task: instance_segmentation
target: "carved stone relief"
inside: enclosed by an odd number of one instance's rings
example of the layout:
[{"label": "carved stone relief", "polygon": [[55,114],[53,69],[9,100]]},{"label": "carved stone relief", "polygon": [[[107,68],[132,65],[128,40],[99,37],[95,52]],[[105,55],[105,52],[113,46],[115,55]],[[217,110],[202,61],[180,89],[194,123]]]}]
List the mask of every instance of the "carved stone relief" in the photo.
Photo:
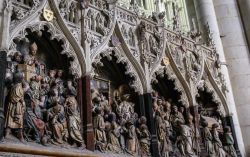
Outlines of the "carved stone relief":
[{"label": "carved stone relief", "polygon": [[[75,85],[75,78],[73,75],[70,79],[70,74],[64,74],[70,71],[69,69],[61,70],[63,69],[52,69],[52,61],[45,57],[43,53],[39,52],[47,49],[40,47],[33,41],[27,43],[28,39],[32,40],[32,34],[28,34],[26,40],[15,41],[17,46],[15,50],[8,54],[8,68],[6,76],[6,104],[5,111],[6,115],[5,122],[5,140],[12,140],[14,134],[22,143],[26,141],[39,143],[45,145],[55,145],[59,146],[76,144],[79,148],[85,145],[81,133],[81,123],[79,107],[76,99],[77,93]],[[37,35],[38,38],[42,38],[43,34],[39,36]],[[59,63],[61,58],[56,58]],[[64,68],[62,63],[59,68]],[[51,55],[48,51],[46,55]],[[33,39],[35,39],[35,35],[33,35]],[[43,45],[40,42],[39,45]],[[53,66],[59,66],[55,64]],[[64,64],[66,64],[65,59]]]},{"label": "carved stone relief", "polygon": [[[42,0],[24,0],[26,1],[10,0],[12,1],[8,2],[11,6],[12,8],[11,19],[10,30],[11,30],[22,20],[26,17],[27,17],[33,13],[37,10]],[[10,4],[11,3],[13,4]]]},{"label": "carved stone relief", "polygon": [[[211,94],[211,100],[217,105],[213,112],[222,117],[228,114],[225,104],[220,92],[226,93],[225,81],[220,71],[220,62],[213,47],[213,42],[208,35],[207,47],[201,45],[200,33],[195,30],[187,36],[180,31],[180,19],[177,9],[170,29],[164,26],[164,13],[155,13],[151,15],[141,10],[142,2],[132,1],[130,3],[118,1],[118,6],[115,1],[92,0],[82,16],[79,1],[73,0],[57,0],[55,8],[58,12],[57,18],[62,17],[61,24],[64,24],[69,31],[67,37],[62,32],[58,23],[54,20],[49,22],[41,21],[40,17],[23,27],[15,28],[18,24],[36,12],[44,0],[12,0],[5,2],[6,8],[11,11],[11,29],[19,29],[17,34],[13,33],[9,44],[7,78],[16,78],[10,83],[11,87],[7,93],[12,96],[8,102],[6,126],[6,135],[10,135],[13,129],[24,129],[13,134],[22,141],[28,139],[36,140],[44,144],[49,143],[59,145],[63,143],[72,142],[78,145],[83,145],[83,140],[81,136],[78,105],[76,101],[76,88],[73,80],[84,75],[81,67],[84,57],[79,59],[79,53],[71,45],[77,45],[80,50],[81,32],[85,30],[86,41],[89,45],[90,52],[84,52],[90,55],[88,61],[93,77],[95,74],[93,65],[104,66],[100,59],[105,58],[111,61],[116,57],[115,64],[122,63],[125,68],[124,74],[132,78],[128,86],[140,94],[151,92],[150,81],[157,82],[157,77],[166,77],[174,82],[174,90],[181,92],[179,102],[182,106],[175,106],[165,100],[161,104],[162,96],[153,97],[153,109],[157,132],[157,136],[161,156],[175,155],[180,156],[196,156],[200,154],[199,140],[204,140],[208,144],[207,151],[211,150],[211,154],[223,154],[223,149],[234,156],[233,143],[229,143],[223,148],[218,133],[222,129],[219,120],[211,122],[220,124],[210,126],[210,111],[199,112],[203,118],[202,124],[197,125],[193,122],[197,115],[190,115],[184,112],[190,109],[191,104],[196,104],[192,98],[198,96],[198,92],[205,90]],[[104,151],[110,151],[118,153],[125,151],[131,155],[137,155],[152,156],[150,150],[151,139],[145,117],[138,118],[135,108],[135,103],[130,100],[131,93],[118,93],[113,101],[104,97],[104,92],[93,90],[92,101],[96,150]],[[50,69],[37,65],[41,61],[31,54],[42,47],[33,45],[25,54],[20,52],[20,44],[25,47],[32,45],[27,30],[40,38],[46,31],[51,41],[57,41],[61,43],[60,55],[66,55],[69,63],[67,70],[72,77],[71,81],[66,82],[65,78],[61,78],[62,73],[61,69]],[[25,109],[30,109],[27,115],[32,116],[43,110],[41,117],[36,117],[39,121],[30,121],[34,124],[33,129],[35,134],[28,134],[24,124],[28,118],[23,118]],[[226,138],[231,139],[231,129],[224,129]],[[168,61],[164,67],[161,62],[166,51]],[[66,38],[71,35],[75,38],[77,42],[73,44]],[[45,101],[52,106],[45,108],[40,107]],[[206,65],[213,78],[205,71]],[[164,44],[168,44],[169,52],[167,52]],[[207,133],[204,138],[199,133],[203,132]],[[25,79],[20,72],[21,68],[25,74]],[[48,113],[48,117],[44,119],[44,112]],[[26,102],[33,105],[27,106],[23,105]],[[136,11],[136,14],[123,7]],[[85,28],[80,28],[82,21]],[[30,100],[23,98],[30,95]],[[139,148],[135,149],[137,141]],[[109,105],[115,105],[114,109]],[[27,67],[31,69],[28,73]],[[20,82],[26,80],[25,84]],[[201,109],[205,107],[200,104]],[[172,135],[176,136],[171,140]],[[46,126],[51,126],[48,130]],[[216,147],[216,151],[211,149]],[[215,82],[211,83],[212,78]],[[13,108],[16,104],[17,108]]]}]

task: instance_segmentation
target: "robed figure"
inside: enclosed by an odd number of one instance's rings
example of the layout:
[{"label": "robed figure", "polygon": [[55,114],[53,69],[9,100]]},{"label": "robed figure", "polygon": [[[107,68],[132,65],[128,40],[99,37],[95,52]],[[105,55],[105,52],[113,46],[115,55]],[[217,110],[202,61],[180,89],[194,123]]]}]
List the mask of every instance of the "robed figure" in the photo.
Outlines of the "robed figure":
[{"label": "robed figure", "polygon": [[8,104],[7,107],[6,119],[5,123],[6,133],[6,138],[10,133],[12,128],[13,129],[18,129],[19,131],[18,135],[20,140],[23,141],[23,135],[22,131],[23,127],[23,122],[25,110],[26,106],[25,107],[24,96],[24,90],[22,84],[23,78],[23,74],[20,72],[19,72],[14,75],[14,84],[10,91]]},{"label": "robed figure", "polygon": [[67,118],[68,130],[70,139],[77,143],[80,147],[81,144],[82,146],[83,140],[80,129],[81,122],[79,108],[78,110],[78,105],[77,101],[75,97],[77,93],[74,87],[72,86],[68,89],[67,96],[65,103],[65,111]]}]

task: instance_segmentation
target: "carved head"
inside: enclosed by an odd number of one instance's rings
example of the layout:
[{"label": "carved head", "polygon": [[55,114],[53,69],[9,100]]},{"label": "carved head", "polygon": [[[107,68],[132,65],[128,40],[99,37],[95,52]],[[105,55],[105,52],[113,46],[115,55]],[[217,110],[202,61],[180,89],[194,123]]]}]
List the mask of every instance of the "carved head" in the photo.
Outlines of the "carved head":
[{"label": "carved head", "polygon": [[163,104],[162,98],[161,100],[160,97],[157,101],[157,103],[159,106]]},{"label": "carved head", "polygon": [[130,97],[130,94],[125,94],[122,96],[123,100],[124,101],[128,101]]},{"label": "carved head", "polygon": [[68,80],[67,82],[67,86],[68,88],[73,86],[71,85],[73,84],[71,80]]},{"label": "carved head", "polygon": [[36,55],[37,50],[38,48],[36,43],[35,42],[31,44],[29,48],[30,49],[30,53],[32,56]]},{"label": "carved head", "polygon": [[220,126],[216,123],[215,123],[212,125],[212,129],[216,129]]},{"label": "carved head", "polygon": [[193,120],[193,117],[190,113],[188,116],[188,123],[191,124],[192,124]]},{"label": "carved head", "polygon": [[202,121],[201,124],[204,128],[208,126],[208,122],[206,121]]},{"label": "carved head", "polygon": [[68,89],[68,91],[67,95],[70,96],[77,96],[77,92],[75,88],[73,87],[72,87]]},{"label": "carved head", "polygon": [[103,112],[101,107],[97,107],[95,110],[96,114],[99,115],[103,113],[101,112]]},{"label": "carved head", "polygon": [[16,52],[14,55],[14,61],[18,62],[19,64],[22,60],[22,54],[20,52]]},{"label": "carved head", "polygon": [[227,126],[224,128],[225,132],[226,133],[231,133],[231,128],[228,126]]},{"label": "carved head", "polygon": [[51,96],[57,97],[58,96],[58,92],[57,88],[53,88],[50,92],[51,92]]},{"label": "carved head", "polygon": [[177,106],[173,106],[172,111],[173,109],[173,113],[177,113],[178,111],[178,107]]},{"label": "carved head", "polygon": [[99,96],[97,96],[93,98],[92,101],[94,103],[100,103],[101,100]]},{"label": "carved head", "polygon": [[38,75],[35,76],[35,81],[38,82],[40,82],[42,80],[42,76]]},{"label": "carved head", "polygon": [[140,128],[142,129],[140,130],[147,130],[148,129],[147,126],[148,125],[142,124]]},{"label": "carved head", "polygon": [[144,124],[148,123],[147,122],[147,120],[145,116],[143,116],[139,119],[139,123]]},{"label": "carved head", "polygon": [[183,112],[184,114],[185,108],[181,106],[179,109],[179,110],[182,114]]},{"label": "carved head", "polygon": [[24,78],[24,74],[23,73],[19,71],[20,72],[15,73],[13,77],[15,83],[22,83],[22,82]]},{"label": "carved head", "polygon": [[62,77],[63,73],[63,70],[57,70],[57,77],[60,77],[58,78]]},{"label": "carved head", "polygon": [[54,70],[49,70],[49,77],[54,78],[56,74],[56,71]]},{"label": "carved head", "polygon": [[179,126],[183,125],[183,121],[182,121],[178,119],[177,121],[176,119],[176,123],[178,127]]},{"label": "carved head", "polygon": [[105,101],[106,99],[106,97],[102,94],[100,94],[100,97],[101,101]]},{"label": "carved head", "polygon": [[113,122],[117,121],[116,120],[116,116],[114,112],[111,112],[108,116],[110,121]]}]

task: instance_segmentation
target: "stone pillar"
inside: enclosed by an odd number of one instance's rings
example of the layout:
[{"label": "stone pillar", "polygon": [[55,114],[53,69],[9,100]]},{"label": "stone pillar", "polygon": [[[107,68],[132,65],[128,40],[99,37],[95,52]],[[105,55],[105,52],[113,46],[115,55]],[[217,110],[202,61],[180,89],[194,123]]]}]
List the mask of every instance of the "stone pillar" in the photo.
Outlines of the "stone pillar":
[{"label": "stone pillar", "polygon": [[[194,120],[193,118],[194,122],[194,127],[196,128],[195,131],[195,142],[199,145],[201,141],[198,140],[201,140],[197,138],[200,136],[201,136],[200,133],[200,129],[199,125],[200,127],[199,123],[200,125],[198,110],[198,105],[194,106],[191,106],[190,108],[190,112],[193,116]],[[197,154],[200,152],[196,151]]]},{"label": "stone pillar", "polygon": [[5,79],[7,64],[7,55],[5,51],[1,51],[0,54],[0,141],[1,141],[4,135],[4,121],[5,123],[4,116],[4,93]]},{"label": "stone pillar", "polygon": [[[236,123],[238,126],[240,123],[240,127],[242,131],[243,139],[246,151],[248,157],[250,154],[250,143],[249,139],[250,133],[249,134],[250,124],[249,119],[250,105],[249,103],[250,99],[249,95],[250,87],[250,65],[249,60],[250,62],[249,48],[247,43],[245,34],[239,11],[238,5],[236,0],[226,0],[228,1],[220,0],[214,0],[214,5],[220,32],[222,37],[221,39],[224,49],[226,61],[228,66],[229,74],[231,82],[235,100],[236,108],[238,113],[239,123],[237,121]],[[235,119],[231,122],[235,123]],[[249,21],[249,15],[247,21],[245,22]],[[240,148],[241,147],[241,143],[239,143]],[[250,0],[245,0],[246,2]],[[238,132],[237,135],[238,138]]]},{"label": "stone pillar", "polygon": [[147,120],[147,125],[151,134],[151,152],[154,157],[160,157],[158,146],[158,142],[156,132],[155,124],[153,114],[152,104],[153,105],[152,101],[152,97],[151,93],[146,93],[145,95],[144,93],[144,98],[145,112]]},{"label": "stone pillar", "polygon": [[250,0],[235,0],[239,3],[237,3],[239,7],[241,16],[242,22],[244,26],[245,33],[247,38],[248,46],[250,46],[250,22],[249,18],[250,12]]},{"label": "stone pillar", "polygon": [[87,75],[82,78],[82,117],[83,125],[84,139],[86,144],[86,148],[93,151],[95,149],[94,142],[94,136],[92,120],[92,113],[91,90],[90,85],[91,77]]},{"label": "stone pillar", "polygon": [[[200,28],[204,28],[205,25],[208,24],[210,28],[213,40],[214,40],[216,49],[218,54],[220,55],[220,60],[222,63],[221,70],[225,77],[226,84],[228,88],[229,92],[226,93],[227,104],[230,112],[230,113],[227,114],[232,114],[235,128],[235,131],[237,135],[237,139],[241,153],[245,154],[245,150],[240,126],[239,127],[239,122],[237,113],[235,105],[235,101],[233,96],[231,83],[230,80],[228,70],[226,64],[226,60],[223,48],[222,42],[220,37],[220,33],[218,23],[216,17],[213,1],[214,0],[194,0],[195,4],[195,7],[199,24]],[[228,26],[232,26],[231,22],[230,24],[229,22]],[[222,1],[225,3],[229,2],[228,1],[228,0],[226,1]],[[236,65],[235,68],[240,66]]]},{"label": "stone pillar", "polygon": [[137,98],[136,104],[135,107],[137,108],[135,108],[137,112],[139,117],[144,116],[146,116],[145,110],[144,99],[143,95],[139,94],[138,93]]}]

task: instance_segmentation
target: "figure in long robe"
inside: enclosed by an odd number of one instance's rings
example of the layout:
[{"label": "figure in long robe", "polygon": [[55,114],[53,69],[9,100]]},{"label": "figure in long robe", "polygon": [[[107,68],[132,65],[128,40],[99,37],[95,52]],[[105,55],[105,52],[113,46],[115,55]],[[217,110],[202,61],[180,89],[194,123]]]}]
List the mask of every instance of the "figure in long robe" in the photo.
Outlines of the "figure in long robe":
[{"label": "figure in long robe", "polygon": [[237,157],[236,151],[234,147],[234,140],[232,135],[231,130],[229,126],[228,126],[226,127],[225,128],[224,138],[225,140],[225,144],[224,148],[227,153],[232,157]]},{"label": "figure in long robe", "polygon": [[212,125],[212,129],[213,143],[214,148],[215,152],[215,157],[226,157],[226,154],[224,150],[223,151],[223,146],[221,141],[219,137],[219,132],[218,134],[217,128],[220,126],[216,123]]},{"label": "figure in long robe", "polygon": [[73,141],[77,143],[78,146],[81,146],[83,143],[83,139],[81,133],[80,126],[81,123],[80,114],[77,101],[75,98],[76,94],[77,94],[75,89],[72,85],[71,88],[68,89],[68,92],[67,97],[65,103],[65,112],[67,117],[67,121],[68,127],[69,136]]},{"label": "figure in long robe", "polygon": [[12,129],[18,129],[18,135],[20,140],[23,141],[24,141],[23,136],[23,125],[24,115],[26,107],[24,100],[24,90],[22,84],[23,78],[23,74],[19,72],[14,75],[14,85],[11,89],[10,92],[10,98],[8,103],[6,116],[5,127],[6,128],[5,133],[6,131],[5,137],[8,137]]},{"label": "figure in long robe", "polygon": [[94,118],[94,131],[95,145],[96,149],[97,149],[102,152],[106,151],[107,140],[105,130],[105,123],[104,119],[102,115],[103,109],[101,107],[97,107],[95,110],[96,116]]},{"label": "figure in long robe", "polygon": [[212,156],[213,156],[214,152],[215,154],[212,142],[213,138],[211,133],[208,127],[208,123],[205,121],[203,122],[202,123],[203,129],[203,133],[202,135],[206,151],[209,157]]}]

